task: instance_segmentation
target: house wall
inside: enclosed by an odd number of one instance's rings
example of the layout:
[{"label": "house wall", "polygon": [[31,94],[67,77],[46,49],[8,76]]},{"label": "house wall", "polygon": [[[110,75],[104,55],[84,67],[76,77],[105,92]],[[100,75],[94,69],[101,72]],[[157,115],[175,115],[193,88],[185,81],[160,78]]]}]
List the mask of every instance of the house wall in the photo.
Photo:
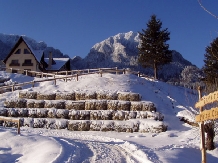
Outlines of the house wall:
[{"label": "house wall", "polygon": [[[30,51],[28,52],[32,52],[30,50],[24,42],[20,42],[22,43],[13,51],[11,56],[8,59],[6,63],[6,68],[11,68],[24,70],[39,71],[37,64],[38,64],[38,63],[33,55],[34,54],[24,54],[24,49],[28,49]],[[21,65],[24,63],[25,59],[31,59],[31,61],[32,65],[25,66]],[[10,65],[12,62],[12,60],[18,60],[19,65]],[[20,54],[15,54],[18,49],[22,49],[21,50]],[[11,71],[7,69],[7,72],[11,72]]]}]

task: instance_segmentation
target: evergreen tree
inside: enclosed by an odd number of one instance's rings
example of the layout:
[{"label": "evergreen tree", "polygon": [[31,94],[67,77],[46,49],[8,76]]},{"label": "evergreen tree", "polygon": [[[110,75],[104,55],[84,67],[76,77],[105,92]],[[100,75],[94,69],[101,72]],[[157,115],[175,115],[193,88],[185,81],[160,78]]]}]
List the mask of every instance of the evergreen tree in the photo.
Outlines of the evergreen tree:
[{"label": "evergreen tree", "polygon": [[147,28],[146,30],[142,29],[142,32],[139,32],[139,37],[141,41],[139,48],[138,46],[139,54],[138,61],[144,68],[149,67],[154,69],[154,78],[157,79],[157,70],[162,67],[161,66],[170,62],[171,62],[172,58],[172,51],[168,50],[169,46],[166,42],[166,41],[170,40],[169,34],[170,36],[170,34],[167,30],[167,28],[162,30],[162,22],[158,19],[156,19],[156,15],[152,15],[151,18],[147,24]]},{"label": "evergreen tree", "polygon": [[203,67],[203,71],[205,75],[205,82],[208,84],[217,84],[218,76],[218,37],[209,45],[211,46],[207,46],[205,51],[206,51],[205,55],[203,56],[205,57],[204,62],[205,63]]}]

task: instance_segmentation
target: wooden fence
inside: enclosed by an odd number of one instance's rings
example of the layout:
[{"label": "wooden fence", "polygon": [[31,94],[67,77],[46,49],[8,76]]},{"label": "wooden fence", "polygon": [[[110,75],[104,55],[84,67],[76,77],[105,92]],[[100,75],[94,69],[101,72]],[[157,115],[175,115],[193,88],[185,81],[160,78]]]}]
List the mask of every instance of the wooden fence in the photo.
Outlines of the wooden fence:
[{"label": "wooden fence", "polygon": [[[16,87],[27,85],[32,85],[32,87],[34,87],[36,82],[37,83],[48,81],[54,81],[55,86],[58,79],[63,79],[67,82],[68,79],[76,78],[76,81],[78,81],[80,76],[91,74],[100,74],[101,78],[104,72],[105,73],[123,74],[127,74],[125,73],[137,75],[139,77],[144,77],[152,79],[155,79],[153,78],[136,71],[132,71],[128,69],[117,69],[117,67],[113,68],[107,68],[91,69],[75,70],[67,71],[63,71],[47,73],[41,72],[24,70],[16,69],[11,69],[13,68],[8,69],[9,70],[12,72],[15,70],[19,73],[29,76],[42,78],[45,77],[45,79],[41,80],[35,80],[33,81],[20,83],[7,86],[1,86],[0,88],[0,92],[2,92],[4,90],[10,89],[13,91],[15,90],[15,86]],[[47,78],[50,77],[52,78]]]},{"label": "wooden fence", "polygon": [[0,121],[4,121],[5,124],[5,121],[17,123],[17,133],[20,134],[20,119],[19,118],[5,117],[0,116]]}]

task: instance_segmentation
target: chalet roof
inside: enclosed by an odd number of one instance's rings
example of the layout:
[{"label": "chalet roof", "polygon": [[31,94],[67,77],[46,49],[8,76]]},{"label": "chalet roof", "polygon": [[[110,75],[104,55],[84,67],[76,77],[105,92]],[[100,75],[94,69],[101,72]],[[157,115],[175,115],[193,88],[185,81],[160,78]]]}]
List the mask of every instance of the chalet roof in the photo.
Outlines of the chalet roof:
[{"label": "chalet roof", "polygon": [[[69,62],[69,58],[53,58],[53,59],[55,63],[56,64],[52,64],[50,69],[46,68],[46,70],[60,70],[62,66],[63,67],[66,63],[68,60]],[[45,61],[48,65],[49,63],[49,58],[44,58]]]},{"label": "chalet roof", "polygon": [[20,44],[23,40],[24,42],[30,50],[31,52],[34,56],[37,61],[40,62],[43,55],[43,51],[45,50],[36,50],[32,48],[30,41],[26,38],[22,36],[21,36],[16,43],[6,58],[5,57],[4,63],[6,63],[7,59],[12,55],[15,50]]}]

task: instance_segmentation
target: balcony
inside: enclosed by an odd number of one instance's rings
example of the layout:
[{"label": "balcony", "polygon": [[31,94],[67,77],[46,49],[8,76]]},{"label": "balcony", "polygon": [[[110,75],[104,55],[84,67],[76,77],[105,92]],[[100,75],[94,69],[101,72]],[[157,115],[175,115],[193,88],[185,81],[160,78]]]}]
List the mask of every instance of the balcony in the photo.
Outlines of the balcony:
[{"label": "balcony", "polygon": [[18,63],[13,63],[13,62],[8,65],[10,66],[20,66],[20,64]]},{"label": "balcony", "polygon": [[24,66],[33,66],[33,63],[25,63],[25,62],[21,65]]}]

